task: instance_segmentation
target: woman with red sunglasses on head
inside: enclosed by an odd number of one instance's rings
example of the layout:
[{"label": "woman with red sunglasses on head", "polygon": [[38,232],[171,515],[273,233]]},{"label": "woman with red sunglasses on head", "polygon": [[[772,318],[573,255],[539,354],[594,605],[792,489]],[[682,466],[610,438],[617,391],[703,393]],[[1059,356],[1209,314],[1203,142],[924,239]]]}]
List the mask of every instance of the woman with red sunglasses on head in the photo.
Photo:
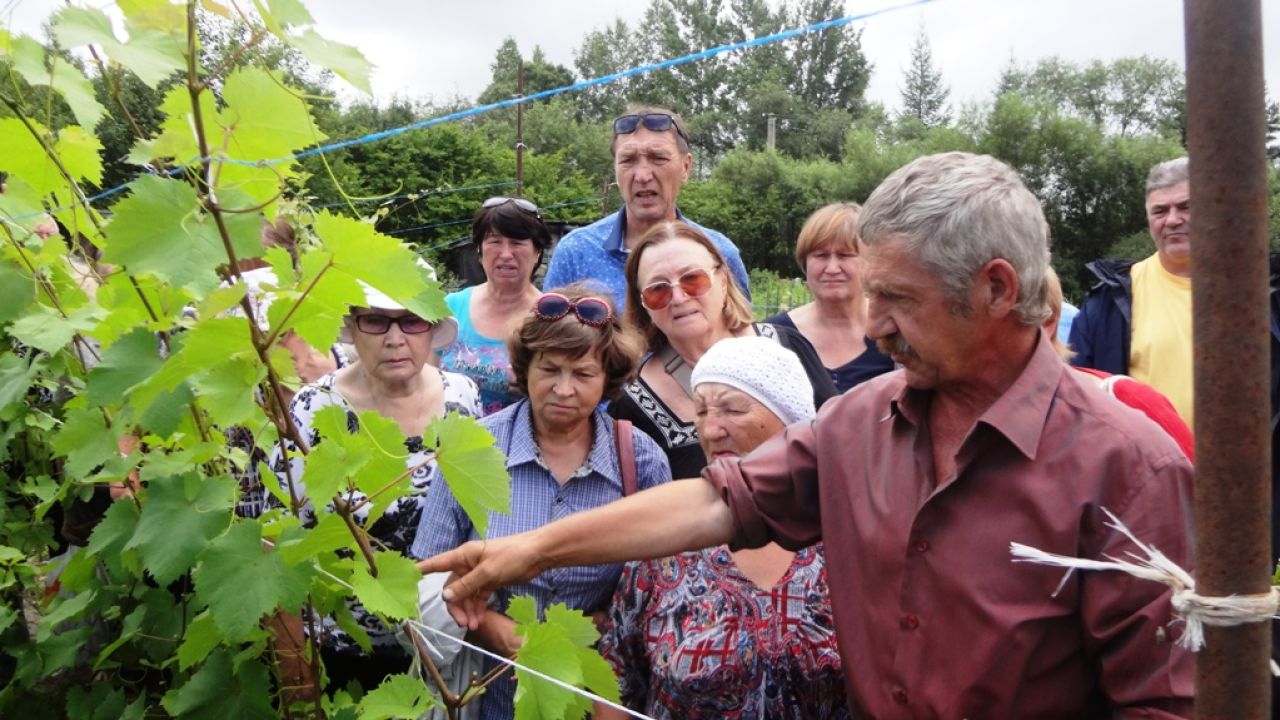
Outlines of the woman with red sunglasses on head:
[{"label": "woman with red sunglasses on head", "polygon": [[[665,455],[644,433],[612,420],[599,406],[634,376],[643,344],[637,335],[618,320],[611,304],[584,286],[574,285],[541,295],[509,342],[515,388],[526,398],[480,421],[496,438],[496,446],[506,454],[511,481],[511,513],[489,513],[488,539],[529,531],[558,518],[613,502],[627,493],[629,485],[640,491],[671,479]],[[502,655],[512,655],[519,646],[513,621],[504,614],[513,596],[528,595],[535,599],[539,613],[554,602],[603,617],[621,572],[621,564],[550,570],[521,585],[507,587],[495,595],[481,627],[472,634],[472,641]],[[445,483],[436,481],[429,494],[411,554],[422,559],[446,551],[480,536]],[[419,587],[423,621],[460,638],[465,632],[440,608],[440,578],[428,576]],[[480,718],[509,720],[513,713],[514,682],[508,677],[491,684],[480,701]],[[465,653],[446,664],[447,681],[470,682],[469,672],[459,671],[454,665],[470,661]]]},{"label": "woman with red sunglasses on head", "polygon": [[693,393],[690,379],[692,368],[713,344],[728,337],[759,335],[773,339],[798,356],[811,385],[816,408],[836,394],[831,378],[810,343],[794,328],[753,322],[750,304],[733,282],[715,245],[703,233],[680,221],[670,221],[654,227],[633,248],[626,264],[627,320],[644,334],[650,356],[643,362],[636,380],[625,387],[622,396],[609,408],[614,417],[629,420],[652,437],[665,450],[675,478],[696,477],[707,464],[696,432]]},{"label": "woman with red sunglasses on head", "polygon": [[510,388],[511,374],[507,346],[508,336],[541,293],[532,281],[551,243],[551,235],[536,205],[524,198],[492,197],[485,201],[473,220],[470,237],[485,276],[485,282],[448,294],[445,299],[459,325],[457,340],[441,350],[441,368],[470,376],[478,384],[484,414],[491,414],[517,401],[521,397]]},{"label": "woman with red sunglasses on head", "polygon": [[[313,449],[324,440],[315,427],[317,412],[334,405],[345,412],[348,428],[358,427],[358,412],[372,411],[396,422],[405,436],[406,463],[416,493],[396,499],[368,529],[370,536],[388,551],[406,553],[417,529],[434,466],[421,435],[430,422],[450,412],[475,417],[481,415],[477,385],[465,376],[436,368],[428,362],[433,351],[453,341],[457,329],[452,317],[434,323],[419,317],[376,289],[361,282],[365,295],[364,306],[350,308],[339,339],[354,346],[356,361],[300,389],[290,404],[290,415],[301,436]],[[382,621],[351,599],[350,605],[355,622],[368,634],[373,650],[367,654],[330,616],[316,617],[315,626],[321,634],[320,646],[331,689],[344,687],[353,678],[370,691],[387,675],[407,671],[412,658]],[[312,502],[327,502],[329,498],[310,498],[302,482],[303,466],[297,447],[286,439],[287,458],[278,446],[272,455],[271,466],[287,494],[290,488],[304,504],[300,513],[305,524],[315,523]],[[292,637],[296,646],[282,648],[280,654],[285,683],[295,687],[300,698],[314,694],[315,680],[297,651],[301,650],[302,626],[295,618],[285,621],[291,626],[278,635]],[[370,508],[367,504],[354,512],[357,521],[364,526]],[[355,491],[350,501],[357,505],[365,496]]]}]

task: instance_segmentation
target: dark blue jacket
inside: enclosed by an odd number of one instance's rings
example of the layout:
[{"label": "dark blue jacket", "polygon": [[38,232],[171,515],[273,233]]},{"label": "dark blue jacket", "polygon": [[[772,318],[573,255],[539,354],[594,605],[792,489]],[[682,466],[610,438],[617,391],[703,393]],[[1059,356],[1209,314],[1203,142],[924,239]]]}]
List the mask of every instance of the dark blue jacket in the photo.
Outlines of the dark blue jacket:
[{"label": "dark blue jacket", "polygon": [[1076,354],[1071,361],[1076,366],[1092,368],[1115,374],[1128,374],[1132,311],[1132,283],[1129,270],[1136,261],[1131,259],[1105,259],[1091,262],[1086,266],[1100,280],[1088,293],[1072,325],[1069,335],[1069,344]]},{"label": "dark blue jacket", "polygon": [[[1071,360],[1074,365],[1093,368],[1113,373],[1127,374],[1130,348],[1132,297],[1130,270],[1135,261],[1126,259],[1108,259],[1091,262],[1086,266],[1100,281],[1090,290],[1070,330],[1070,345],[1078,354]],[[1270,335],[1272,466],[1273,497],[1272,514],[1272,559],[1280,558],[1280,252],[1270,255]]]}]

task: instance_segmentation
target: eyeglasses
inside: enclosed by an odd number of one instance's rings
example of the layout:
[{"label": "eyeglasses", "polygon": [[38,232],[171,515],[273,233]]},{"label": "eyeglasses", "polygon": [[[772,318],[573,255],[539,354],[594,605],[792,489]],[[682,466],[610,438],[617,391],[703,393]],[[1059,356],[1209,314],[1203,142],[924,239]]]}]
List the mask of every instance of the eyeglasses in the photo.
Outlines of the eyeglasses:
[{"label": "eyeglasses", "polygon": [[482,204],[482,209],[488,209],[500,206],[507,203],[512,203],[519,209],[536,217],[541,218],[540,211],[537,205],[527,199],[501,196],[497,196],[486,199]]},{"label": "eyeglasses", "polygon": [[692,297],[698,297],[708,292],[713,284],[711,272],[701,267],[682,274],[675,284],[665,281],[661,281],[650,284],[640,291],[642,304],[649,310],[657,311],[665,309],[672,302],[675,285],[678,285],[685,295]]},{"label": "eyeglasses", "polygon": [[544,321],[556,321],[572,311],[581,323],[598,328],[608,325],[613,320],[613,312],[609,304],[603,299],[592,297],[584,298],[574,301],[558,293],[545,293],[534,303],[533,312],[537,318]]},{"label": "eyeglasses", "polygon": [[387,334],[392,324],[397,325],[404,334],[414,335],[430,332],[437,323],[431,322],[412,314],[396,317],[378,314],[359,314],[354,317],[355,324],[358,330],[366,334],[377,335]]},{"label": "eyeglasses", "polygon": [[674,116],[664,113],[647,113],[643,114],[631,114],[619,116],[614,120],[613,127],[615,135],[629,134],[635,132],[638,126],[642,124],[647,129],[654,132],[664,132],[670,129],[674,128],[677,134],[688,143],[689,139],[686,133],[675,120]]}]

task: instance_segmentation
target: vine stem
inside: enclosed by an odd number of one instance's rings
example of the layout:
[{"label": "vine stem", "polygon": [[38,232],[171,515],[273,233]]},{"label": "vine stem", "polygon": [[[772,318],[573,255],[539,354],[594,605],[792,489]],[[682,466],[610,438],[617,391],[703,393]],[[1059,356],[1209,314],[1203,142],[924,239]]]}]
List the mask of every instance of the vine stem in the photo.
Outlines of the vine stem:
[{"label": "vine stem", "polygon": [[350,512],[354,513],[372,502],[379,496],[386,492],[418,470],[424,467],[435,459],[435,455],[431,453],[431,456],[416,465],[409,468],[390,482],[381,487],[358,502],[351,508]]}]

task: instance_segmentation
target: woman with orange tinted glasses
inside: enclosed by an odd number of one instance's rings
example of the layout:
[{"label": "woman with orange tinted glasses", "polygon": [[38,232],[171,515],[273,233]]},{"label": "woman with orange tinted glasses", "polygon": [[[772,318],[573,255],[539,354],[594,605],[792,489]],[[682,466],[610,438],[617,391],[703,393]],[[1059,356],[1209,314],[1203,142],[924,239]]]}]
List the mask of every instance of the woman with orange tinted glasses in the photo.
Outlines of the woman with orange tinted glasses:
[{"label": "woman with orange tinted glasses", "polygon": [[645,360],[635,381],[628,384],[610,411],[615,417],[629,420],[652,437],[667,453],[674,478],[696,477],[707,463],[698,443],[690,377],[692,368],[713,343],[729,337],[759,335],[773,339],[798,356],[811,382],[815,404],[819,406],[836,393],[831,379],[811,345],[794,329],[753,322],[750,304],[734,283],[716,246],[703,233],[680,221],[670,221],[654,227],[632,249],[625,270],[627,285],[627,319],[644,334],[651,355]]}]

